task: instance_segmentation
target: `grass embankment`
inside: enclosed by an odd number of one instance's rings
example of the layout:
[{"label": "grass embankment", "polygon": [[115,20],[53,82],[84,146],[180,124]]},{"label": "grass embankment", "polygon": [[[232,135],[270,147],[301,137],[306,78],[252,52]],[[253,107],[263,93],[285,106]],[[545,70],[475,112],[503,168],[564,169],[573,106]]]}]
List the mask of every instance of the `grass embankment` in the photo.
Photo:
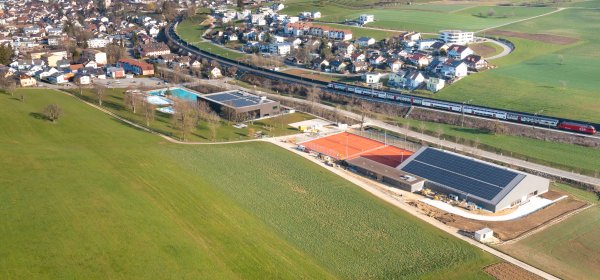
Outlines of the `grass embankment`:
[{"label": "grass embankment", "polygon": [[[125,125],[67,95],[53,91],[23,90],[16,93],[25,95],[25,103],[6,95],[0,95],[0,142],[0,157],[3,167],[0,171],[0,246],[3,256],[0,260],[0,279],[63,278],[120,278],[124,279],[173,278],[233,279],[246,278],[311,279],[344,278],[461,279],[490,278],[480,270],[497,259],[375,198],[359,188],[306,160],[268,143],[253,143],[218,146],[198,146],[176,145]],[[37,114],[48,103],[55,103],[64,109],[66,115],[55,124],[39,118]]]},{"label": "grass embankment", "polygon": [[500,249],[520,259],[526,259],[533,265],[564,279],[596,279],[600,272],[600,227],[600,209],[598,197],[592,193],[573,188],[565,185],[557,184],[559,189],[565,191],[578,198],[596,204],[590,208],[546,229],[541,232],[510,245],[500,247]]},{"label": "grass embankment", "polygon": [[[224,120],[221,121],[217,131],[215,139],[214,140],[206,121],[202,120],[198,122],[197,129],[188,137],[187,141],[193,142],[226,141],[234,141],[251,139],[253,136],[248,134],[251,128],[255,132],[262,131],[265,135],[272,136],[281,136],[299,133],[298,129],[288,126],[288,124],[314,118],[312,116],[302,113],[295,113],[286,115],[258,120],[251,123],[247,123],[248,127],[239,129],[232,126],[234,123]],[[105,100],[103,102],[103,107],[121,117],[146,127],[146,123],[142,113],[135,114],[124,106],[124,91],[127,89],[107,89]],[[156,111],[155,120],[150,124],[149,128],[166,135],[177,139],[181,139],[181,134],[172,124],[172,120],[171,115]],[[80,97],[78,90],[70,90],[77,96],[93,104],[97,104],[97,100],[91,90],[84,90]]]},{"label": "grass embankment", "polygon": [[600,174],[600,149],[591,148],[580,146],[539,140],[522,137],[505,135],[495,135],[481,129],[465,128],[458,126],[407,119],[395,120],[401,126],[405,123],[409,123],[412,130],[420,132],[422,124],[425,128],[424,134],[435,135],[441,132],[442,134],[441,138],[462,143],[468,145],[478,142],[479,148],[538,163],[570,171],[574,171],[593,176]]}]

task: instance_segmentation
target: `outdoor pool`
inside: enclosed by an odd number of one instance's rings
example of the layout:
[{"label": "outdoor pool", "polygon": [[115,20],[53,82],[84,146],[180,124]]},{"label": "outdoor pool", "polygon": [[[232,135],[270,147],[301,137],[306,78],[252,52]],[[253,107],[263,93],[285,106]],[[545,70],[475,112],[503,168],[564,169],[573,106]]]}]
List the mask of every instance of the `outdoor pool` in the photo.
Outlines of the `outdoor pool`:
[{"label": "outdoor pool", "polygon": [[193,101],[197,101],[198,95],[186,89],[182,88],[170,88],[166,89],[162,89],[150,91],[147,94],[154,95],[164,96],[167,91],[170,91],[173,97],[174,97],[185,100]]}]

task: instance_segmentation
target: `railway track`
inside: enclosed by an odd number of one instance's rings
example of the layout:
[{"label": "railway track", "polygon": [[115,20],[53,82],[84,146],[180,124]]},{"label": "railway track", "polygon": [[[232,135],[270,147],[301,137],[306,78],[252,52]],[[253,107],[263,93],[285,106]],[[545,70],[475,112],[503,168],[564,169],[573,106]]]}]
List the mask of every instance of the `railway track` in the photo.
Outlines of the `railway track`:
[{"label": "railway track", "polygon": [[[178,21],[168,25],[165,33],[168,40],[178,45],[180,49],[200,57],[218,61],[221,65],[230,66],[236,66],[240,71],[267,78],[274,80],[300,84],[305,86],[316,87],[326,91],[370,101],[401,106],[414,106],[411,103],[385,99],[365,95],[355,94],[331,88],[327,82],[312,79],[271,70],[254,65],[247,64],[240,61],[222,57],[202,50],[195,46],[189,44],[181,39],[175,31]],[[518,121],[498,120],[509,124],[514,124],[524,126],[532,126],[544,130],[549,130],[566,134],[576,137],[584,137],[600,139],[600,134],[590,135],[562,130],[544,125],[516,122]],[[535,116],[539,117],[558,120],[560,122],[573,122],[582,123],[580,121],[539,115]],[[422,108],[433,111],[455,114],[462,114],[446,110],[416,105]],[[527,115],[532,115],[527,113],[477,106],[486,109],[495,110]],[[499,120],[494,118],[468,114],[469,117]],[[441,100],[438,101],[460,106],[462,104]],[[592,123],[591,125],[595,127],[597,131],[600,131],[600,124]],[[401,94],[407,96],[417,98],[421,97],[408,94]]]}]

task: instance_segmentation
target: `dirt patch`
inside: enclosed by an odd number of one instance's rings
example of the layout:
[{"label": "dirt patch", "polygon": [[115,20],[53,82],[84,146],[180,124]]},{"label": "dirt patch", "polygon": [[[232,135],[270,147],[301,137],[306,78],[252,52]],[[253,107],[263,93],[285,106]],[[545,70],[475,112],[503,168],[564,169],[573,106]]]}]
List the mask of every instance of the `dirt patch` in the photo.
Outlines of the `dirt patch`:
[{"label": "dirt patch", "polygon": [[565,195],[564,193],[552,190],[549,190],[549,191],[545,193],[540,195],[542,197],[551,200],[555,200]]},{"label": "dirt patch", "polygon": [[579,39],[575,38],[557,35],[544,34],[534,33],[526,33],[513,31],[501,30],[492,30],[485,32],[489,35],[495,35],[513,37],[543,42],[546,43],[562,45],[568,45],[576,43]]},{"label": "dirt patch", "polygon": [[327,75],[323,75],[299,69],[292,69],[288,70],[284,70],[285,73],[299,76],[306,78],[310,78],[313,79],[327,82],[331,82],[333,79],[332,77]]},{"label": "dirt patch", "polygon": [[484,43],[479,43],[477,44],[470,44],[469,47],[470,48],[478,55],[482,56],[483,57],[489,57],[494,55],[497,53],[496,49],[488,44]]},{"label": "dirt patch", "polygon": [[[420,202],[414,203],[418,208],[429,216],[433,217],[445,224],[470,233],[481,229],[487,227],[493,230],[496,237],[503,241],[511,240],[519,237],[533,230],[540,228],[561,217],[572,212],[587,206],[588,203],[568,197],[545,208],[527,216],[516,220],[496,222],[475,220],[469,219],[443,211],[439,209]],[[550,195],[553,197],[559,197],[565,195],[565,193],[554,191]]]},{"label": "dirt patch", "polygon": [[505,262],[489,265],[483,270],[487,273],[492,276],[496,279],[501,280],[510,280],[514,279],[529,280],[542,280],[543,278],[513,264]]}]

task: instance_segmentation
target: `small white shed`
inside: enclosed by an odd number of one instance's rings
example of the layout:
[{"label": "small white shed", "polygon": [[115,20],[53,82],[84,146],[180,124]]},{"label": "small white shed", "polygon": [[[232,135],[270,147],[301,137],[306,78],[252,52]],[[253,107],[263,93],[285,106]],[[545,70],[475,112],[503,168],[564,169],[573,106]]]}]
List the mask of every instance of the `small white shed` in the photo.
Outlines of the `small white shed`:
[{"label": "small white shed", "polygon": [[487,228],[484,228],[475,232],[474,235],[474,239],[480,242],[485,242],[490,240],[493,236],[493,230],[490,230],[492,229],[485,227]]}]

